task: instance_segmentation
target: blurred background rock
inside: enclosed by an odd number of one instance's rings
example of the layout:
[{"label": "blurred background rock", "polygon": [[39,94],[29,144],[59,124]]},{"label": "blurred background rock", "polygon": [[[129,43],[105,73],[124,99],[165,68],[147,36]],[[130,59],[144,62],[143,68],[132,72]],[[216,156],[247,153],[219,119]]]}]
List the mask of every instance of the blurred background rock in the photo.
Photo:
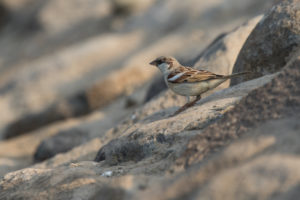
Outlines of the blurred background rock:
[{"label": "blurred background rock", "polygon": [[[246,196],[250,199],[270,199],[275,195],[297,196],[299,176],[295,176],[299,167],[299,137],[296,133],[299,129],[299,72],[299,0],[185,0],[0,0],[0,178],[0,199],[13,199],[17,197],[64,199],[89,197],[96,199],[103,196],[107,198],[142,199],[153,198],[153,194],[164,199],[202,197],[217,199],[240,199]],[[224,89],[212,95],[206,93],[199,104],[175,117],[168,118],[186,99],[167,91],[159,71],[148,64],[154,58],[163,55],[175,56],[182,64],[222,74],[229,74],[235,71],[248,71],[263,72],[254,76],[266,76],[245,82],[253,76],[231,82],[232,87],[228,88],[229,82],[224,83],[214,91]],[[248,177],[251,181],[242,188],[241,176]],[[270,188],[264,191],[260,185],[264,180]],[[293,193],[281,193],[281,187]],[[228,180],[233,181],[229,188]],[[281,152],[289,153],[288,157]],[[253,185],[257,188],[251,191]]]},{"label": "blurred background rock", "polygon": [[[189,0],[183,3],[179,0],[163,1],[147,0],[143,1],[131,0],[68,0],[64,1],[56,0],[1,0],[0,5],[1,14],[0,29],[0,106],[2,110],[0,118],[0,137],[10,137],[30,131],[53,122],[87,113],[107,105],[113,100],[124,95],[130,95],[138,88],[147,88],[148,81],[156,75],[157,70],[148,66],[149,60],[158,55],[173,55],[183,62],[190,64],[217,35],[230,30],[268,8],[275,2],[271,0],[215,0],[211,1]],[[78,95],[86,99],[83,106],[76,104],[75,108],[69,105],[68,101],[77,102]],[[138,104],[143,102],[144,96],[135,94],[134,101]],[[66,110],[61,110],[62,101],[67,103]]]}]

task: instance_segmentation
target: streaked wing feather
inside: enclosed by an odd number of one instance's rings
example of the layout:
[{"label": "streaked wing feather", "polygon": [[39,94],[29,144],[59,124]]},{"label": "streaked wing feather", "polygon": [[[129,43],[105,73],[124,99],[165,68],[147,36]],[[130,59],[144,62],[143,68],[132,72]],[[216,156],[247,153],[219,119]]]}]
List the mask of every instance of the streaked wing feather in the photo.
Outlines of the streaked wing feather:
[{"label": "streaked wing feather", "polygon": [[172,83],[190,83],[203,81],[211,79],[217,79],[224,78],[224,76],[215,74],[211,72],[203,70],[196,70],[187,66],[185,69],[186,72],[179,77],[174,80],[172,77],[175,77],[177,74],[182,73],[184,68],[182,68],[184,67],[180,68],[171,73],[168,77],[168,81]]}]

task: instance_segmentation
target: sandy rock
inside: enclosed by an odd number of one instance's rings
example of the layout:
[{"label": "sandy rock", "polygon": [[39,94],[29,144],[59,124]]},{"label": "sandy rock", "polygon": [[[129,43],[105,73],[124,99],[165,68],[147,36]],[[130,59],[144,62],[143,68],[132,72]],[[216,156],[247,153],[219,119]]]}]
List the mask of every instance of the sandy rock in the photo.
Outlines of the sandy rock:
[{"label": "sandy rock", "polygon": [[[98,184],[102,185],[103,177],[100,177],[111,171],[112,175],[112,184],[105,182],[112,188],[117,181],[122,191],[132,190],[136,191],[139,188],[148,188],[149,185],[141,179],[138,181],[134,181],[132,188],[127,185],[125,180],[114,179],[114,177],[130,174],[135,176],[145,174],[162,176],[167,172],[176,169],[177,164],[173,165],[183,152],[188,141],[204,129],[229,110],[244,96],[253,89],[262,86],[273,77],[269,76],[241,84],[234,87],[223,90],[203,99],[194,107],[174,117],[168,117],[183,100],[168,92],[163,93],[157,98],[136,111],[133,115],[129,116],[119,125],[102,136],[76,148],[66,153],[60,154],[28,169],[24,169],[18,172],[13,172],[5,175],[0,184],[1,189],[0,196],[8,196],[14,198],[19,196],[32,197],[39,195],[49,196],[57,199],[61,198],[78,197],[84,194],[88,197],[98,194],[96,188],[101,188]],[[101,158],[101,162],[97,164],[91,162],[96,156],[99,147],[108,149],[104,154],[105,156]],[[106,146],[112,139],[123,137],[124,141],[118,146],[113,145],[109,148]],[[133,148],[132,154],[122,154],[123,150],[129,148],[127,144],[134,144],[137,148]],[[146,149],[146,154],[136,154],[137,149],[143,149],[149,144],[150,149]],[[37,189],[39,188],[48,188],[48,191]],[[19,192],[14,192],[17,186]],[[92,177],[93,180],[86,182]],[[124,192],[127,198],[128,193]]]},{"label": "sandy rock", "polygon": [[[180,173],[176,177],[160,181],[159,185],[151,187],[149,191],[139,193],[133,198],[156,199],[172,199],[176,198],[183,199],[189,198],[203,199],[280,199],[284,198],[293,199],[299,194],[296,190],[299,186],[300,175],[298,169],[300,163],[299,154],[299,118],[300,101],[299,82],[300,72],[299,68],[300,56],[291,60],[280,74],[269,83],[252,91],[218,121],[189,139],[186,150],[176,162],[177,167],[183,164],[188,170]],[[239,137],[243,137],[236,142],[231,142]],[[227,148],[222,147],[229,144]]]},{"label": "sandy rock", "polygon": [[[174,106],[179,102],[173,101],[174,96],[167,92],[161,95],[155,101],[151,101],[142,108],[135,112],[136,117],[130,116],[130,119],[136,121],[134,127],[129,123],[121,124],[112,130],[107,132],[104,137],[99,138],[77,147],[66,153],[58,155],[41,163],[20,171],[6,174],[0,183],[1,190],[0,195],[12,198],[23,196],[30,198],[39,195],[50,197],[57,199],[63,198],[99,196],[103,183],[110,186],[106,191],[116,190],[109,188],[117,187],[116,194],[120,191],[126,198],[132,195],[126,191],[138,191],[142,188],[149,188],[153,183],[148,179],[139,178],[129,184],[124,175],[131,174],[135,177],[144,174],[154,174],[162,176],[168,171],[174,168],[174,163],[182,153],[187,142],[208,125],[225,113],[245,95],[253,89],[259,87],[267,82],[272,77],[263,77],[263,78],[244,83],[231,88],[226,89],[202,100],[198,105],[175,117],[170,118],[166,117],[175,110]],[[136,144],[131,152],[137,152],[136,149],[144,149],[146,144],[151,144],[151,148],[146,151],[146,156],[134,153],[132,154],[122,154],[122,150],[127,149],[132,143]],[[90,161],[95,158],[99,147],[103,149],[107,148],[107,151],[99,151],[105,152],[101,162],[97,164]],[[114,138],[120,137],[123,136],[124,141],[118,146],[113,145],[109,147],[105,145]],[[110,179],[105,178],[105,174],[112,174]],[[48,188],[48,191],[37,189],[39,188]],[[19,192],[14,192],[17,186]],[[166,102],[166,97],[171,100]],[[130,121],[126,118],[124,122]],[[114,160],[118,162],[109,162]],[[39,187],[35,187],[38,183]],[[121,179],[116,177],[121,176]]]},{"label": "sandy rock", "polygon": [[[221,169],[216,177],[210,180],[208,186],[204,188],[196,195],[204,199],[264,199],[295,199],[299,193],[294,192],[299,185],[300,173],[297,171],[300,166],[299,147],[299,141],[297,125],[300,118],[296,117],[271,121],[259,126],[253,131],[248,133],[255,135],[230,146],[226,149],[222,157],[227,159],[228,163],[234,163],[233,166],[225,166],[230,169]],[[241,154],[234,156],[233,152],[246,153],[247,157],[242,159]],[[232,186],[225,189],[223,186],[224,182]],[[257,152],[253,152],[253,149],[258,146]],[[259,187],[261,183],[265,187]],[[252,151],[252,155],[247,155]],[[227,161],[223,160],[223,164]]]},{"label": "sandy rock", "polygon": [[[58,136],[56,135],[62,132],[72,133],[72,130],[84,130],[86,134],[81,140],[91,140],[96,137],[102,136],[108,130],[122,121],[125,116],[132,112],[135,107],[125,108],[125,97],[114,102],[104,109],[100,111],[94,112],[88,116],[75,119],[70,119],[52,124],[41,128],[28,134],[6,140],[0,142],[0,156],[1,160],[0,171],[0,176],[8,172],[30,166],[33,164],[33,160],[34,155],[42,141],[46,143],[53,143],[53,136],[62,140],[69,140],[71,133],[70,135],[66,134]],[[94,152],[92,156],[88,156],[90,160],[94,159],[99,148],[99,141],[97,140],[94,142],[89,143],[89,148],[94,146]],[[133,96],[137,101],[142,102],[145,91],[142,87],[140,90],[136,91],[136,97]],[[54,143],[51,154],[61,153],[56,150],[62,148],[58,143]],[[82,151],[78,151],[78,152],[72,155],[74,159],[76,156],[82,157]],[[72,145],[73,139],[68,142]],[[74,143],[73,146],[77,146]]]},{"label": "sandy rock", "polygon": [[[15,198],[32,199],[73,199],[71,198],[80,199],[92,199],[95,195],[104,199],[113,199],[123,197],[125,193],[121,187],[121,185],[116,182],[111,184],[116,186],[109,186],[110,181],[103,177],[101,177],[101,170],[97,168],[96,164],[92,162],[75,165],[73,164],[55,169],[38,169],[28,168],[21,171],[17,171],[13,173],[7,174],[1,182],[1,190],[0,198],[17,199]],[[40,188],[47,188],[47,190],[43,190],[37,191],[33,186],[37,180],[40,184]],[[20,191],[18,194],[11,192],[16,189]],[[123,182],[130,182],[130,180],[123,179]],[[25,186],[26,190],[22,190]],[[67,174],[63,172],[68,171]]]},{"label": "sandy rock", "polygon": [[[25,65],[22,69],[5,77],[1,86],[2,91],[0,105],[9,110],[3,110],[6,114],[1,116],[0,130],[3,129],[7,123],[12,123],[11,127],[7,127],[7,138],[10,135],[15,135],[15,132],[23,132],[32,130],[32,126],[40,127],[51,122],[60,120],[71,116],[75,116],[90,111],[86,103],[86,98],[84,94],[76,94],[83,90],[97,80],[101,79],[104,74],[112,70],[115,65],[118,66],[124,57],[140,45],[141,36],[138,32],[126,35],[110,35],[97,37],[84,42],[84,44],[76,45],[50,56]],[[129,50],[125,52],[119,48],[119,44],[125,47]],[[99,46],[107,50],[99,55]],[[57,105],[50,105],[57,101]],[[15,124],[13,124],[15,120],[19,120]],[[114,58],[116,55],[119,59]],[[73,95],[73,97],[67,98]]]},{"label": "sandy rock", "polygon": [[[56,121],[89,113],[94,110],[107,105],[119,97],[144,85],[158,72],[156,68],[149,66],[149,61],[158,55],[168,52],[167,54],[176,54],[182,51],[182,46],[186,47],[185,51],[192,51],[196,47],[200,49],[204,47],[198,44],[202,37],[192,37],[195,33],[190,33],[191,37],[187,40],[183,39],[188,34],[184,32],[177,32],[170,36],[161,39],[132,56],[124,59],[122,54],[130,54],[130,50],[136,48],[139,44],[138,38],[131,42],[132,39],[141,36],[137,33],[126,36],[122,35],[110,38],[113,43],[106,42],[107,48],[111,49],[107,52],[98,57],[98,48],[94,45],[105,45],[101,42],[108,40],[100,36],[100,44],[92,43],[87,44],[88,49],[83,49],[81,53],[78,49],[67,51],[53,58],[63,63],[57,64],[53,70],[53,59],[49,60],[42,60],[31,67],[32,71],[24,71],[25,75],[21,73],[23,81],[18,81],[12,82],[18,78],[16,77],[7,84],[14,82],[14,87],[5,97],[2,101],[4,105],[9,105],[13,103],[13,107],[17,110],[26,104],[26,110],[18,110],[22,113],[11,112],[13,116],[7,115],[2,117],[9,118],[1,120],[4,125],[8,121],[13,121],[5,129],[4,135],[7,138],[22,134],[50,123]],[[100,79],[90,87],[80,93],[79,89],[83,87],[82,82],[86,85],[97,78]],[[68,93],[70,97],[50,106],[46,106],[58,98],[67,97]],[[128,44],[128,51],[124,51],[120,48],[113,50],[117,46],[121,45],[124,41],[123,48]],[[77,54],[78,50],[80,54],[75,61],[69,54]],[[121,66],[115,66],[118,70],[112,70],[109,62]],[[31,76],[37,75],[35,83],[31,81]],[[120,59],[118,63],[114,58],[119,53]],[[26,94],[23,98],[15,98],[16,95]],[[103,69],[95,69],[98,63]],[[66,84],[70,87],[58,87],[62,84]],[[54,79],[52,78],[56,73],[61,74]],[[104,72],[109,73],[103,78]],[[44,73],[46,69],[50,72]],[[121,40],[117,41],[118,37]],[[114,56],[111,55],[114,51]],[[33,100],[36,103],[32,104]]]},{"label": "sandy rock", "polygon": [[[260,79],[255,80],[221,91],[201,100],[198,105],[174,117],[169,117],[177,108],[178,104],[184,103],[184,98],[179,98],[171,93],[166,92],[136,111],[131,115],[126,117],[119,125],[108,131],[97,140],[102,144],[98,148],[94,145],[96,141],[92,141],[80,146],[69,152],[57,156],[37,165],[38,168],[46,168],[57,167],[72,162],[74,156],[81,159],[87,159],[86,154],[89,158],[93,155],[94,160],[98,151],[97,161],[101,161],[99,165],[105,167],[112,166],[106,170],[117,169],[120,165],[113,166],[116,163],[122,163],[129,164],[128,168],[126,167],[122,168],[125,174],[129,169],[133,173],[139,173],[147,171],[153,171],[153,173],[162,173],[166,170],[169,170],[170,160],[174,161],[176,157],[178,157],[182,151],[182,146],[195,134],[217,120],[244,96],[253,89],[261,86],[270,81],[273,76],[267,76]],[[127,149],[130,144],[133,144],[138,148],[133,148],[131,156],[126,156],[122,155],[122,150]],[[144,156],[135,153],[137,149],[143,149],[142,151]],[[135,159],[129,159],[137,157],[143,159],[137,163]],[[119,145],[111,145],[110,140],[117,139],[113,142]],[[130,163],[136,163],[137,168],[132,167]],[[162,161],[157,163],[152,161],[157,159]],[[90,150],[83,150],[88,147]],[[82,152],[89,152],[82,155]]]},{"label": "sandy rock", "polygon": [[182,199],[211,199],[215,200],[222,199],[297,199],[300,175],[298,170],[300,162],[299,155],[299,127],[298,123],[300,115],[292,117],[288,117],[284,119],[271,120],[258,126],[244,135],[242,138],[235,142],[231,143],[228,147],[210,154],[201,162],[191,167],[185,172],[181,173],[176,177],[163,180],[155,180],[161,184],[151,186],[144,192],[139,192],[132,198],[154,199],[171,199],[175,198]]},{"label": "sandy rock", "polygon": [[[144,101],[147,102],[149,101],[156,96],[161,92],[166,90],[167,88],[167,86],[162,75],[161,75],[159,76],[158,76],[153,79],[151,84],[147,90],[148,90]],[[178,61],[181,63],[183,62]]]},{"label": "sandy rock", "polygon": [[40,0],[3,0],[2,2],[11,10],[15,11],[19,9],[21,9],[25,7],[27,6],[25,5],[31,5],[39,1]]},{"label": "sandy rock", "polygon": [[[42,35],[37,39],[31,38],[16,42],[12,35],[0,42],[1,46],[9,46],[0,53],[3,57],[3,72],[0,81],[0,93],[3,94],[0,103],[5,108],[4,113],[6,113],[0,121],[0,138],[5,130],[5,137],[10,137],[33,130],[53,122],[75,116],[77,112],[82,114],[106,105],[129,90],[133,90],[149,80],[155,75],[156,69],[143,70],[150,67],[146,64],[154,57],[165,54],[174,55],[185,60],[190,60],[200,53],[207,44],[219,33],[230,30],[232,26],[241,23],[242,18],[236,18],[232,21],[229,15],[222,25],[214,25],[209,28],[201,29],[208,26],[196,17],[202,15],[206,7],[214,7],[210,2],[202,6],[192,7],[194,0],[185,6],[193,10],[188,16],[179,14],[186,9],[177,2],[156,2],[152,5],[153,1],[144,2],[140,9],[144,9],[148,11],[135,13],[141,17],[134,16],[125,23],[127,28],[131,27],[142,31],[138,32],[134,31],[120,32],[116,34],[93,36],[86,33],[90,38],[86,39],[80,38],[81,43],[71,45],[64,43],[78,33],[73,31],[65,35],[54,34],[53,38]],[[82,12],[77,13],[61,12],[74,1],[59,2],[55,0],[42,6],[35,2],[35,7],[45,21],[41,24],[47,24],[51,27],[63,27],[65,20],[56,23],[57,18],[67,19],[75,15],[74,20],[89,18],[90,15],[97,14],[98,5],[106,4],[104,0],[97,0],[95,8],[85,16],[86,11],[91,4],[82,7]],[[175,29],[170,21],[161,21],[152,13],[153,9],[163,15],[168,15],[167,19],[176,20],[179,16],[181,24],[177,24]],[[152,30],[159,26],[167,30],[169,25],[173,31],[168,35],[159,31],[155,34],[148,34],[148,30],[153,21],[155,25]],[[77,101],[77,96],[85,96],[88,101],[88,107],[72,107],[72,101]],[[22,60],[24,56],[30,60],[34,54],[36,60],[24,64]],[[10,63],[6,65],[6,58],[23,63],[19,65]],[[98,46],[105,50],[99,54]],[[67,114],[60,106],[67,107]],[[81,32],[90,30],[85,28],[80,28]],[[56,52],[50,55],[45,53],[49,51]],[[61,28],[53,28],[54,33]],[[118,84],[121,79],[124,84]],[[217,0],[216,5],[222,3]],[[57,7],[59,13],[55,13]],[[17,44],[9,44],[13,41]],[[25,51],[19,52],[19,48]],[[213,19],[200,17],[202,19]],[[147,29],[142,29],[146,25]],[[168,9],[172,7],[177,9]],[[2,62],[0,58],[0,67]],[[62,102],[56,102],[62,99]],[[91,88],[92,83],[95,83]]]},{"label": "sandy rock", "polygon": [[47,4],[39,10],[38,16],[37,16],[41,23],[47,34],[53,34],[56,32],[63,32],[74,27],[78,26],[78,23],[82,23],[84,21],[90,23],[94,20],[98,20],[100,23],[100,19],[108,16],[111,14],[111,10],[109,1],[105,0],[90,0],[86,1],[82,0],[78,0],[74,3],[75,2],[69,0],[63,1],[56,0],[52,0],[47,2]]},{"label": "sandy rock", "polygon": [[[209,70],[215,73],[220,74],[232,74],[233,67],[236,60],[243,45],[253,29],[262,18],[262,16],[258,16],[239,26],[229,33],[224,34],[226,35],[221,35],[212,42],[205,51],[200,54],[193,68],[200,69]],[[227,82],[218,87],[219,89],[224,88],[229,86],[229,82]]]},{"label": "sandy rock", "polygon": [[[0,73],[0,100],[0,107],[3,114],[0,118],[0,129],[12,127],[9,135],[14,136],[25,132],[29,133],[0,142],[0,199],[296,199],[299,194],[299,119],[300,103],[298,86],[300,58],[289,55],[286,59],[287,66],[283,72],[268,75],[233,86],[203,97],[197,104],[174,117],[169,116],[185,103],[185,98],[165,90],[146,103],[142,103],[150,81],[159,71],[147,65],[149,61],[160,55],[171,54],[184,63],[190,64],[197,57],[199,67],[206,63],[213,63],[212,68],[230,73],[238,52],[258,17],[228,34],[220,36],[203,51],[204,47],[221,32],[226,32],[263,9],[273,1],[249,0],[219,0],[207,1],[187,0],[184,5],[178,0],[171,1],[95,0],[95,4],[84,5],[73,12],[63,10],[67,8],[74,8],[84,1],[6,0],[2,2],[26,2],[35,3],[29,11],[34,22],[37,15],[43,18],[38,24],[53,28],[45,31],[46,35],[41,35],[41,29],[18,40],[9,34],[0,37],[0,45],[9,49],[0,49]],[[120,30],[112,35],[114,43],[103,44],[112,34],[91,36],[104,27],[111,27],[105,31]],[[112,12],[115,16],[105,13],[97,13],[98,9],[107,9],[107,2],[118,2]],[[39,59],[17,66],[3,59],[10,55],[9,59],[22,63],[26,57]],[[49,158],[42,162],[34,163],[34,152],[38,158]],[[101,51],[101,59],[97,51],[100,43],[106,51]],[[108,21],[95,28],[92,23]],[[131,3],[135,4],[133,10],[125,8]],[[130,37],[139,39],[132,45]],[[131,50],[124,51],[127,41]],[[282,4],[296,1],[286,0]],[[75,35],[67,37],[73,30]],[[17,50],[29,47],[23,52]],[[77,43],[69,46],[71,41]],[[2,66],[10,66],[9,70]],[[56,21],[65,16],[61,21]]]},{"label": "sandy rock", "polygon": [[24,116],[20,119],[12,123],[7,126],[3,135],[3,139],[8,139],[20,135],[20,133],[24,133],[29,132],[47,125],[54,122],[77,116],[81,116],[87,114],[91,112],[87,100],[85,96],[81,94],[70,98],[53,105],[38,113],[34,114],[28,114]]},{"label": "sandy rock", "polygon": [[[155,30],[156,33],[166,33],[171,32],[181,27],[185,27],[190,25],[194,25],[198,28],[206,28],[208,23],[210,24],[216,21],[218,25],[223,26],[221,25],[241,18],[244,21],[252,17],[262,13],[265,9],[269,8],[274,2],[273,0],[269,1],[265,1],[255,0],[251,1],[247,0],[242,1],[240,0],[214,0],[210,1],[186,0],[184,5],[180,0],[174,0],[172,1],[159,1],[154,4],[141,15],[137,18],[130,18],[126,24],[127,29],[131,30],[137,27],[141,27],[145,30]],[[246,12],[249,18],[245,17]],[[250,10],[249,7],[255,8]]]},{"label": "sandy rock", "polygon": [[254,74],[233,79],[231,85],[233,85],[249,79],[278,71],[283,68],[289,59],[292,56],[300,42],[300,27],[299,22],[300,18],[299,9],[299,0],[287,0],[280,3],[272,8],[264,17],[255,28],[247,40],[240,53],[234,66],[233,72],[250,71],[257,72]]},{"label": "sandy rock", "polygon": [[297,113],[300,107],[299,86],[298,88],[300,72],[299,67],[300,61],[300,57],[297,58],[288,63],[283,72],[278,75],[275,79],[263,87],[253,91],[236,106],[235,106],[233,110],[225,114],[223,118],[216,124],[205,130],[205,132],[200,135],[195,137],[190,143],[183,157],[182,156],[184,165],[189,165],[195,162],[199,162],[203,157],[213,149],[223,145],[228,141],[233,139],[264,122],[273,119],[280,119]]}]

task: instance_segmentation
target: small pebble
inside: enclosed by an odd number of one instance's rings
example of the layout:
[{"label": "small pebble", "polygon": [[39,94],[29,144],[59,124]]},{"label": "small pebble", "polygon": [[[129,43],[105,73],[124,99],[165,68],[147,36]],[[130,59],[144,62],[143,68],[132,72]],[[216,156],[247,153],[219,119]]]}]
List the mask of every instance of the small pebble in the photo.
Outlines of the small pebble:
[{"label": "small pebble", "polygon": [[106,177],[111,177],[113,174],[113,172],[111,171],[107,171],[103,173],[100,175]]}]

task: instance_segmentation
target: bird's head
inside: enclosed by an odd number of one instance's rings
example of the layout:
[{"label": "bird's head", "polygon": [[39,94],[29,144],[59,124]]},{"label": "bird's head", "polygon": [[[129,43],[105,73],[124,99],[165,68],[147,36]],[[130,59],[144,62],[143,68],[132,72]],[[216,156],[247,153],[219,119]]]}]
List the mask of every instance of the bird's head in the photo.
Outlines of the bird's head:
[{"label": "bird's head", "polygon": [[157,58],[148,64],[153,65],[157,67],[161,70],[161,72],[165,74],[166,73],[167,73],[177,67],[180,66],[180,65],[176,59],[172,57],[161,56]]}]

